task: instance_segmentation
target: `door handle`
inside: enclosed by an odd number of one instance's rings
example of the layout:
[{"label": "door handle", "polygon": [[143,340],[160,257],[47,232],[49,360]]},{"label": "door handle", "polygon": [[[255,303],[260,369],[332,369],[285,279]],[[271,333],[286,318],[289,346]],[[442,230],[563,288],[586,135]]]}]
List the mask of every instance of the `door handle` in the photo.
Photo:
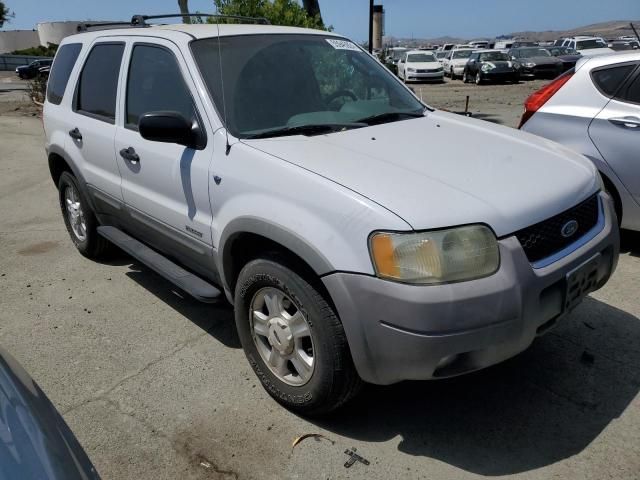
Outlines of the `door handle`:
[{"label": "door handle", "polygon": [[139,156],[138,156],[133,147],[129,147],[125,149],[121,149],[119,152],[120,156],[126,160],[134,164],[139,162],[140,160]]},{"label": "door handle", "polygon": [[68,132],[69,136],[75,140],[79,141],[83,138],[81,133],[77,127]]},{"label": "door handle", "polygon": [[623,127],[629,129],[635,129],[640,130],[640,118],[631,116],[629,117],[625,117],[613,118],[609,119],[609,122],[615,125]]}]

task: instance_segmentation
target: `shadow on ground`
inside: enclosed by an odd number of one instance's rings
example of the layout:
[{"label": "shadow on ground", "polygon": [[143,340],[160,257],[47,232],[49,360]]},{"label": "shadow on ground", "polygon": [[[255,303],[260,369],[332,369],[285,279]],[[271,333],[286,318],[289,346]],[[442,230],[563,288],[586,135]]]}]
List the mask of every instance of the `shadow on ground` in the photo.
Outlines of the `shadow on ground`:
[{"label": "shadow on ground", "polygon": [[314,422],[325,429],[358,441],[381,442],[400,436],[398,449],[406,454],[433,458],[476,474],[494,476],[521,473],[549,465],[579,453],[596,438],[611,421],[621,415],[640,390],[640,319],[589,297],[574,313],[564,319],[556,329],[538,340],[523,354],[501,365],[473,374],[454,379],[428,382],[407,382],[387,387],[367,386],[363,394],[333,417]]},{"label": "shadow on ground", "polygon": [[232,308],[223,298],[219,304],[208,304],[197,301],[185,293],[181,292],[172,284],[154,272],[143,266],[135,263],[131,265],[131,258],[125,256],[120,259],[126,264],[126,258],[131,269],[125,274],[130,278],[179,313],[227,347],[237,349],[242,347],[237,334]]},{"label": "shadow on ground", "polygon": [[498,115],[481,113],[472,113],[472,118],[483,120],[493,123],[500,124],[500,125],[504,124],[504,123]]},{"label": "shadow on ground", "polygon": [[621,230],[621,253],[628,253],[632,256],[636,257],[640,257],[640,232],[638,232],[627,230]]}]

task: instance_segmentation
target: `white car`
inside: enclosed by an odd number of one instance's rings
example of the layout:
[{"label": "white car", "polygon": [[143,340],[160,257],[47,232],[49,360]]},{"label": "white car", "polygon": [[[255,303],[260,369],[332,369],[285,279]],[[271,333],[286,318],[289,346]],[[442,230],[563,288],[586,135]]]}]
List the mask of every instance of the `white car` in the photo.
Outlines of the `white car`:
[{"label": "white car", "polygon": [[565,38],[561,45],[575,50],[583,56],[594,56],[608,54],[616,52],[613,49],[609,48],[607,43],[600,37],[579,36],[571,38]]},{"label": "white car", "polygon": [[454,80],[458,77],[462,76],[468,60],[474,50],[472,49],[457,49],[449,52],[449,55],[444,58],[443,63],[444,73]]},{"label": "white car", "polygon": [[403,55],[398,63],[398,75],[405,83],[411,81],[423,81],[427,80],[436,81],[444,81],[444,70],[442,65],[438,60],[433,52],[416,50],[412,50]]},{"label": "white car", "polygon": [[[250,366],[268,393],[286,407],[306,415],[327,413],[354,397],[363,381],[380,384],[456,376],[493,365],[521,352],[575,308],[586,295],[606,284],[617,263],[619,237],[613,206],[591,161],[553,142],[517,130],[433,109],[420,101],[405,85],[358,45],[336,33],[263,24],[189,24],[148,25],[142,15],[120,28],[70,35],[61,41],[50,75],[43,115],[48,165],[71,242],[87,258],[100,258],[111,242],[203,303],[227,299],[234,307],[236,328]],[[430,52],[413,52],[421,56],[417,65],[438,65]],[[246,368],[229,363],[229,378],[245,375]],[[108,307],[117,316],[118,304]]]}]

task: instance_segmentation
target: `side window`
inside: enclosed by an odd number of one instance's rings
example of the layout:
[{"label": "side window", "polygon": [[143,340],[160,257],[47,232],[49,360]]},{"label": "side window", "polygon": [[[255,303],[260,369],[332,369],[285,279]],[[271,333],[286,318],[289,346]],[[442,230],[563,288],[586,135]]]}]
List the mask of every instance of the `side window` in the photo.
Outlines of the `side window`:
[{"label": "side window", "polygon": [[82,113],[110,123],[115,123],[116,99],[119,73],[124,47],[123,43],[106,43],[95,45],[89,54],[79,78],[76,91],[75,110]]},{"label": "side window", "polygon": [[640,104],[640,75],[637,75],[633,81],[628,88],[625,96],[625,100],[633,103]]},{"label": "side window", "polygon": [[635,64],[627,64],[595,70],[591,73],[592,79],[594,83],[600,92],[609,97],[613,96],[628,76],[635,68]]},{"label": "side window", "polygon": [[184,81],[176,59],[172,52],[162,47],[146,45],[135,45],[132,52],[127,82],[126,111],[125,124],[127,128],[137,130],[138,120],[143,114],[154,111],[175,111],[180,113],[188,120],[195,120],[196,116],[193,100]]},{"label": "side window", "polygon": [[47,88],[47,99],[50,103],[58,105],[61,103],[72,70],[76,62],[83,44],[76,43],[72,44],[64,44],[58,51],[50,73]]}]

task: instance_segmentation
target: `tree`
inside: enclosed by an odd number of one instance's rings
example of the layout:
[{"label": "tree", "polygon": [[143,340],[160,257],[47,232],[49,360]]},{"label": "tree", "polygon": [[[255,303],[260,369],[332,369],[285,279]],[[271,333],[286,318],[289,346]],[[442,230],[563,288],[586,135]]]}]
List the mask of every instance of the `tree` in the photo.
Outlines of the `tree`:
[{"label": "tree", "polygon": [[188,0],[178,0],[178,4],[180,12],[183,16],[183,23],[190,24],[192,19],[188,16],[189,12],[188,4]]},{"label": "tree", "polygon": [[322,22],[322,18],[319,4],[319,0],[303,0],[303,6],[309,17],[316,18],[314,17],[319,17],[321,23]]},{"label": "tree", "polygon": [[5,5],[3,1],[1,0],[0,1],[0,28],[4,27],[4,23],[9,21],[9,19],[13,17],[13,15],[10,11]]},{"label": "tree", "polygon": [[307,11],[295,0],[214,0],[218,11],[222,15],[234,15],[254,17],[263,17],[269,20],[272,24],[277,25],[296,26],[308,28],[323,29],[325,28],[320,15],[310,16]]}]

